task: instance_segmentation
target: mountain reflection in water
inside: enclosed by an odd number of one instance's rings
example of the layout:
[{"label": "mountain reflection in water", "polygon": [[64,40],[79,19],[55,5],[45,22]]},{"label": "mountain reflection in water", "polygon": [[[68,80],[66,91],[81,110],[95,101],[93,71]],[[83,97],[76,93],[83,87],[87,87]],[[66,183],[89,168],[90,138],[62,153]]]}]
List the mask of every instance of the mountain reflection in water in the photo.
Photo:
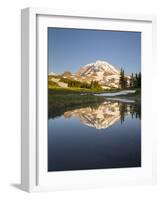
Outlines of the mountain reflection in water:
[{"label": "mountain reflection in water", "polygon": [[98,103],[78,105],[68,107],[64,106],[61,110],[60,108],[50,110],[48,124],[48,172],[57,171],[73,170],[94,169],[116,168],[129,167],[141,167],[141,105],[140,101],[133,102],[131,101],[124,101],[117,99],[107,99],[106,101]]},{"label": "mountain reflection in water", "polygon": [[75,109],[68,111],[64,112],[64,116],[66,119],[74,117],[79,119],[82,124],[98,129],[104,129],[109,127],[113,125],[117,122],[119,121],[122,123],[124,122],[125,118],[125,116],[130,115],[131,115],[132,119],[133,117],[137,118],[141,118],[140,111],[141,110],[139,104],[134,103],[130,103],[110,101],[106,101],[98,105]]}]

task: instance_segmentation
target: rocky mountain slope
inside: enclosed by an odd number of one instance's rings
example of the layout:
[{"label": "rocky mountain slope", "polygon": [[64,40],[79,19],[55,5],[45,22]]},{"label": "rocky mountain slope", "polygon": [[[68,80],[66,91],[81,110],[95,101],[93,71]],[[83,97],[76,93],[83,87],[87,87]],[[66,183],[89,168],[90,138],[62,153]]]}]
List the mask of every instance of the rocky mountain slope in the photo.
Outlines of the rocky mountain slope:
[{"label": "rocky mountain slope", "polygon": [[82,67],[81,68],[77,73],[77,75],[82,76],[80,77],[85,77],[86,79],[90,79],[98,81],[100,85],[102,85],[104,87],[118,87],[119,80],[120,74],[120,70],[116,69],[115,67],[108,63],[103,61],[97,61],[94,63],[88,64]]},{"label": "rocky mountain slope", "polygon": [[[100,84],[102,88],[106,89],[111,88],[118,88],[119,84],[120,74],[120,70],[115,67],[107,62],[99,60],[94,63],[91,63],[81,67],[77,73],[73,74],[69,72],[65,72],[61,75],[63,78],[67,78],[73,80],[90,83],[92,81],[96,81]],[[52,72],[48,75],[51,76],[56,74]],[[129,77],[127,76],[126,76],[127,78]],[[51,79],[54,80],[56,79]]]}]

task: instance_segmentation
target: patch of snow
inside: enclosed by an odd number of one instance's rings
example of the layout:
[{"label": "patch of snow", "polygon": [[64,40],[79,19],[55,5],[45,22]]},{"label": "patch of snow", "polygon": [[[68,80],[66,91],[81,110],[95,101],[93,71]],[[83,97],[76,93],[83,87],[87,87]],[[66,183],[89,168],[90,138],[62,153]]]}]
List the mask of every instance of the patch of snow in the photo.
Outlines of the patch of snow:
[{"label": "patch of snow", "polygon": [[93,95],[98,96],[107,96],[108,97],[109,96],[110,97],[122,95],[126,95],[131,93],[135,93],[137,91],[135,90],[125,90],[117,92],[109,93],[111,92],[106,93],[96,94]]},{"label": "patch of snow", "polygon": [[49,73],[50,76],[53,76],[58,75],[56,73],[52,72]]}]

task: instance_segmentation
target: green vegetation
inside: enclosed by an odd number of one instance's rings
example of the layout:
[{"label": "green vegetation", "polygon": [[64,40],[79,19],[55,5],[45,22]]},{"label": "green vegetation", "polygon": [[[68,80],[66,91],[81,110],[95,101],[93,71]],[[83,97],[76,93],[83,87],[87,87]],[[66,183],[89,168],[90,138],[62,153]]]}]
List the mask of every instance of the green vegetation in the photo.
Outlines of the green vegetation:
[{"label": "green vegetation", "polygon": [[120,74],[119,87],[120,89],[124,89],[131,88],[129,89],[137,88],[141,88],[141,74],[139,71],[138,75],[136,72],[135,77],[133,73],[132,73],[130,77],[129,84],[128,81],[127,77],[126,77],[123,69],[121,69]]},{"label": "green vegetation", "polygon": [[130,79],[130,88],[141,88],[141,73],[139,73],[137,74],[136,72],[135,77],[132,72]]},{"label": "green vegetation", "polygon": [[91,81],[91,83],[76,81],[78,80],[67,79],[69,78],[62,78],[64,77],[60,78],[60,81],[68,84],[68,87],[77,88],[83,88],[92,89],[96,89],[98,90],[99,89],[100,91],[101,87],[97,81]]},{"label": "green vegetation", "polygon": [[66,95],[58,94],[51,94],[51,92],[48,96],[48,99],[49,105],[55,104],[53,105],[58,108],[59,107],[65,107],[71,105],[71,106],[75,104],[75,105],[78,104],[90,103],[95,102],[99,102],[105,100],[105,98],[103,97],[94,96],[89,94],[89,95],[70,94]]},{"label": "green vegetation", "polygon": [[[137,93],[130,93],[126,95],[127,96],[121,95],[116,97],[122,98],[135,99],[133,100],[140,101],[141,95],[141,73],[133,75],[133,73],[129,79],[126,77],[123,69],[121,69],[120,76],[119,84],[120,88],[102,89],[100,85],[97,81],[91,81],[90,83],[86,82],[82,82],[68,78],[65,78],[60,75],[61,76],[49,76],[48,81],[48,110],[49,118],[53,116],[58,116],[62,114],[64,112],[71,109],[85,107],[98,104],[106,100],[107,97],[93,95],[93,94],[98,93],[117,92],[124,89],[135,89]],[[63,88],[59,86],[60,81],[62,83],[66,83],[68,87]],[[69,72],[65,72],[65,74],[70,76]],[[55,79],[54,81],[51,79]]]},{"label": "green vegetation", "polygon": [[61,94],[61,95],[76,94],[80,94],[78,95],[82,94],[86,94],[101,93],[106,91],[102,90],[93,89],[81,88],[76,88],[72,87],[68,88],[54,87],[52,87],[51,84],[48,88],[49,92],[49,94],[53,94],[56,95]]},{"label": "green vegetation", "polygon": [[128,87],[127,78],[126,76],[125,78],[125,74],[123,69],[122,68],[120,72],[120,76],[119,85],[120,89],[124,89]]},{"label": "green vegetation", "polygon": [[105,97],[100,97],[89,94],[85,95],[80,95],[80,91],[71,90],[65,89],[59,89],[61,88],[54,90],[49,90],[48,93],[48,110],[49,118],[53,116],[58,116],[67,111],[71,109],[71,110],[75,108],[85,107],[89,105],[99,103],[104,101],[105,99]]},{"label": "green vegetation", "polygon": [[[60,115],[64,112],[68,110],[70,110],[78,108],[85,107],[98,104],[105,101],[107,97],[93,95],[94,91],[90,92],[92,91],[87,89],[65,88],[56,88],[52,89],[49,89],[48,92],[48,110],[49,118],[55,116],[55,117]],[[132,94],[128,94],[127,93],[126,98],[135,100],[138,102],[140,102],[141,93],[141,89],[136,89],[136,93]],[[125,96],[124,95],[120,96],[122,95],[116,97],[119,98],[125,98]]]},{"label": "green vegetation", "polygon": [[[66,79],[66,78],[59,77],[61,82],[68,83],[68,87],[67,88],[63,88],[59,87],[57,83],[51,81],[51,78],[48,81],[48,110],[49,118],[53,116],[58,116],[62,114],[64,112],[71,109],[76,108],[84,107],[92,104],[96,104],[105,100],[105,97],[102,97],[94,96],[93,93],[98,93],[102,91],[102,90],[97,82],[93,81],[90,84],[86,83],[82,83],[78,81]],[[51,77],[53,78],[55,78],[56,77]]]},{"label": "green vegetation", "polygon": [[58,84],[50,80],[48,80],[48,87],[53,88],[59,87]]}]

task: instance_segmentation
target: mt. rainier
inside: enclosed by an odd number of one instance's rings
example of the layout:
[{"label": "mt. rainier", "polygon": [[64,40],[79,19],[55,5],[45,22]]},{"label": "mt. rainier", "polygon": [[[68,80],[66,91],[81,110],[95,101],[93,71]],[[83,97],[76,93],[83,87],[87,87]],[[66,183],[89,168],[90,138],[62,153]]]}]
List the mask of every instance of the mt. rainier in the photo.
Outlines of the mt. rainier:
[{"label": "mt. rainier", "polygon": [[108,63],[104,61],[97,61],[94,63],[88,64],[80,68],[80,69],[77,73],[78,76],[85,77],[83,78],[89,80],[91,79],[99,82],[100,85],[105,88],[112,87],[116,87],[117,89],[119,82],[120,74],[120,70],[116,69],[115,67]]},{"label": "mt. rainier", "polygon": [[103,76],[105,72],[106,73],[108,73],[105,75],[118,75],[120,74],[120,70],[117,70],[115,67],[108,63],[104,61],[97,61],[94,63],[88,64],[81,68],[78,72],[79,75],[84,76],[88,75],[90,76],[94,74],[97,74],[98,76],[102,74]]},{"label": "mt. rainier", "polygon": [[[115,67],[107,62],[98,60],[94,63],[91,63],[81,67],[78,71],[79,72],[74,73],[68,72],[64,72],[63,74],[59,75],[59,77],[61,76],[70,80],[73,80],[82,82],[91,83],[91,81],[96,81],[100,84],[102,88],[107,89],[113,88],[117,88],[119,87],[120,71],[120,70]],[[129,81],[129,76],[125,75],[125,76]],[[50,73],[49,75],[53,75],[54,77],[54,73]]]}]

